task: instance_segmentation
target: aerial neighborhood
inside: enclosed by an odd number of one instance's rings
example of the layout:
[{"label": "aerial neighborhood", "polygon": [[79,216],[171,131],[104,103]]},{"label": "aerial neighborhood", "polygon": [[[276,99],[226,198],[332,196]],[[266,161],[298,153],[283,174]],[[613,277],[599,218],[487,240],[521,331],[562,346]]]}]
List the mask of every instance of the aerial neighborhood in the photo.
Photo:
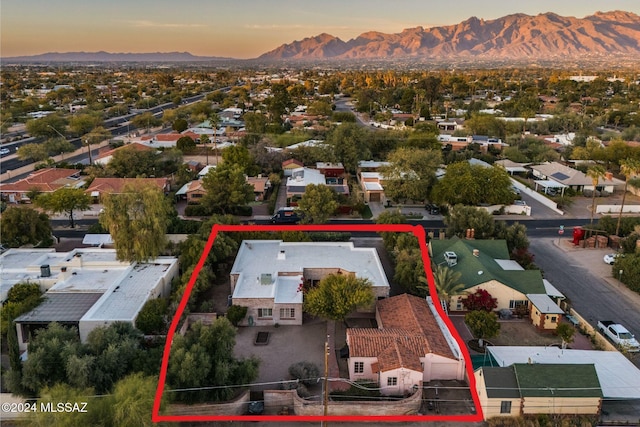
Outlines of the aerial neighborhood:
[{"label": "aerial neighborhood", "polygon": [[[453,70],[262,67],[248,68],[156,66],[30,66],[17,64],[2,67],[1,272],[2,398],[23,406],[79,395],[93,405],[117,405],[126,388],[161,397],[160,414],[182,416],[316,417],[327,416],[407,416],[427,422],[439,415],[494,426],[535,425],[639,425],[640,414],[640,293],[640,82],[635,70],[610,72],[594,65],[591,79],[545,67]],[[25,413],[10,416],[34,424],[37,418]],[[405,225],[407,231],[389,231],[388,225]],[[84,418],[85,425],[98,425],[96,418]]]}]

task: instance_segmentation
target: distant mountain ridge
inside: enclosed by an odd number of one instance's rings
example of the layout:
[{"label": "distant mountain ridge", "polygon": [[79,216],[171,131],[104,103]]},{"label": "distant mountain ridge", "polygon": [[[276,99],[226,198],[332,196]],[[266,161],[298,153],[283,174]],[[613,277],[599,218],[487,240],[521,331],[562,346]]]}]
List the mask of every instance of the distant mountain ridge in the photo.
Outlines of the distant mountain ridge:
[{"label": "distant mountain ridge", "polygon": [[565,17],[552,13],[546,13],[533,16],[522,14],[514,14],[491,20],[485,20],[472,17],[456,25],[427,28],[419,27],[406,29],[399,33],[389,34],[378,32],[366,32],[353,39],[346,41],[325,33],[283,45],[260,56],[260,60],[349,59],[417,58],[477,57],[490,59],[531,58],[572,58],[590,56],[625,55],[640,56],[640,16],[630,12],[614,11],[609,12],[598,12],[585,18]]},{"label": "distant mountain ridge", "polygon": [[196,56],[188,52],[166,52],[144,53],[113,53],[102,51],[98,52],[68,52],[64,53],[52,52],[30,56],[6,57],[2,61],[29,62],[189,62],[204,61],[227,60],[232,58]]}]

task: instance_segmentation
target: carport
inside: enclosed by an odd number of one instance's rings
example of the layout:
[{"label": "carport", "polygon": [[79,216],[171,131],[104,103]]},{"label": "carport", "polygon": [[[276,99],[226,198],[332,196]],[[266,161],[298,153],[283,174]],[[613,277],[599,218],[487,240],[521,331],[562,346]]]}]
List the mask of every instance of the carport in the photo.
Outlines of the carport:
[{"label": "carport", "polygon": [[538,191],[538,186],[542,187],[545,194],[549,194],[548,190],[552,188],[555,189],[561,189],[561,195],[564,196],[565,187],[566,188],[568,188],[568,186],[555,181],[549,180],[536,180],[534,181],[535,185],[535,190]]}]

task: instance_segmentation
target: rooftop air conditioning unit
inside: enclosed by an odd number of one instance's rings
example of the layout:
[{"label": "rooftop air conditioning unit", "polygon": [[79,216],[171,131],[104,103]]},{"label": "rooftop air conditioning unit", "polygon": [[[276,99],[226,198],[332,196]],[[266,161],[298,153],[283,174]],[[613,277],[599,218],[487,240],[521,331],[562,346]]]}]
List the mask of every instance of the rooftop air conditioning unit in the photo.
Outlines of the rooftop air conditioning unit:
[{"label": "rooftop air conditioning unit", "polygon": [[452,267],[456,265],[457,265],[457,256],[455,252],[450,251],[446,251],[444,254],[445,261],[447,262],[448,267]]}]

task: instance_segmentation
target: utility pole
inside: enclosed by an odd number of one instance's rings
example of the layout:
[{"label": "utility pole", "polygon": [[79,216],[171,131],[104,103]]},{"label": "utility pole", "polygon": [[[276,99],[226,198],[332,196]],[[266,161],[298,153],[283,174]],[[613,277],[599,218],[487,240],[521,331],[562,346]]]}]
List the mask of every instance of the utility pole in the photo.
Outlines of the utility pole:
[{"label": "utility pole", "polygon": [[[328,413],[328,397],[329,395],[328,382],[329,368],[328,370],[329,363],[328,365],[329,353],[329,335],[327,335],[327,340],[325,341],[324,358],[324,371],[323,394],[323,416],[326,418]],[[325,418],[321,424],[325,427],[328,425]]]}]

